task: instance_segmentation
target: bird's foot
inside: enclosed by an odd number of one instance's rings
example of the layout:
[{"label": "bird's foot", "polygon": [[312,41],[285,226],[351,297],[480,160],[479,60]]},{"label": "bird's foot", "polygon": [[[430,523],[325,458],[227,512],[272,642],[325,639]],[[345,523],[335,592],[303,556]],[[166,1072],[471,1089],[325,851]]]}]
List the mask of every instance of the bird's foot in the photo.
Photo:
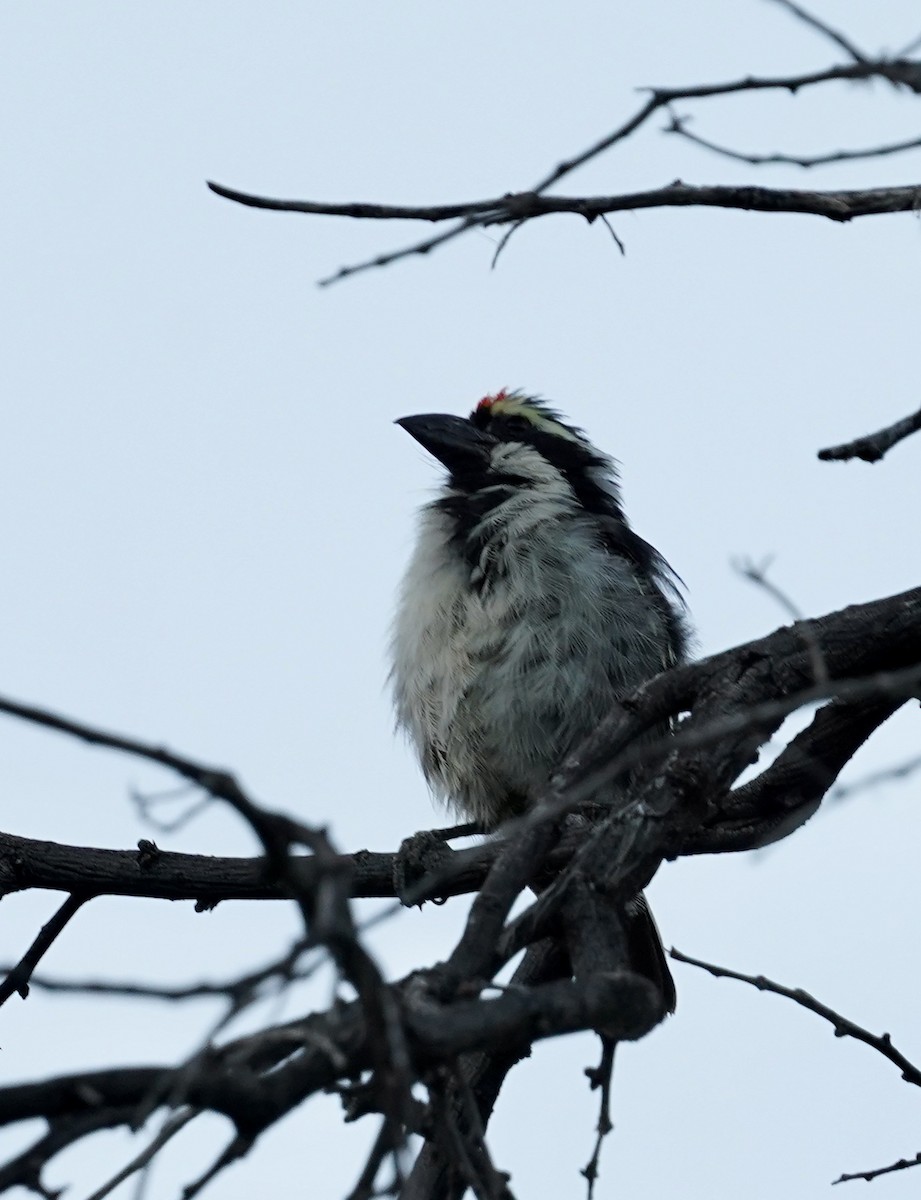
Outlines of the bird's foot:
[{"label": "bird's foot", "polygon": [[422,905],[428,898],[438,902],[437,880],[455,853],[447,844],[441,831],[420,831],[402,841],[394,860],[393,879],[395,894],[405,906]]}]

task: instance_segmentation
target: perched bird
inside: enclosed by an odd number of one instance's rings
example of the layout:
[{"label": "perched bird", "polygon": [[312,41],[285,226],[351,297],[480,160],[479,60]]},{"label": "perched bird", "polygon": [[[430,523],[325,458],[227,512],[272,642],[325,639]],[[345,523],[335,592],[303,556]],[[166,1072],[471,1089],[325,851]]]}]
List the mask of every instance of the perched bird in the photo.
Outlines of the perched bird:
[{"label": "perched bird", "polygon": [[[404,417],[396,422],[447,468],[448,476],[437,497],[423,508],[417,543],[402,584],[392,639],[392,679],[397,717],[414,745],[435,796],[488,830],[525,811],[545,786],[552,770],[608,715],[615,701],[652,676],[684,659],[688,637],[676,578],[662,557],[630,528],[623,512],[615,463],[545,402],[515,390],[484,396],[468,418],[436,413]],[[660,984],[669,1008],[674,1004],[673,986],[651,915],[640,896],[631,908],[629,939],[638,946],[636,967]]]}]

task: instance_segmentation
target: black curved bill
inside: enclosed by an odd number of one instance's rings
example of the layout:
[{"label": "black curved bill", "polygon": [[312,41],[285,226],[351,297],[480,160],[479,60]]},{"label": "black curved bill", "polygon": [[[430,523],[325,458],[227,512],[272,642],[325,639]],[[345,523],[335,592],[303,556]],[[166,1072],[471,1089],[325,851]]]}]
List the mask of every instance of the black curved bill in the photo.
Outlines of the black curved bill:
[{"label": "black curved bill", "polygon": [[468,419],[446,414],[421,414],[397,419],[395,423],[401,427],[452,472],[468,470],[473,467],[486,465],[491,450],[497,445],[497,439],[473,425]]}]

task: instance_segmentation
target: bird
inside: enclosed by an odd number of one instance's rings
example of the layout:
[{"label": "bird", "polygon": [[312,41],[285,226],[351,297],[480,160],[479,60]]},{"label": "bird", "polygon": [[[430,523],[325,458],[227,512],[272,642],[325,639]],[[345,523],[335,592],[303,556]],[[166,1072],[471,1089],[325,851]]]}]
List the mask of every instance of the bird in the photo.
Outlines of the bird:
[{"label": "bird", "polygon": [[[577,747],[624,696],[656,674],[687,659],[689,634],[680,581],[662,556],[630,527],[623,509],[617,464],[547,401],[507,387],[481,398],[468,417],[428,412],[395,421],[448,472],[433,500],[421,509],[415,546],[400,587],[391,641],[391,678],[397,722],[409,737],[435,798],[487,832],[528,811],[568,753]],[[675,1008],[674,987],[654,921],[642,895],[629,905],[627,938],[635,968],[659,985],[668,1012]]]}]

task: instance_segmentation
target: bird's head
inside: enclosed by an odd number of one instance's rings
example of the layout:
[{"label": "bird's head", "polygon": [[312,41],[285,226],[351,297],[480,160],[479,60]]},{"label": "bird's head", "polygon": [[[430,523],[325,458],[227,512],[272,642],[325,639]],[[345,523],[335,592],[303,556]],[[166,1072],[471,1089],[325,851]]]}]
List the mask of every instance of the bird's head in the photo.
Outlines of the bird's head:
[{"label": "bird's head", "polygon": [[467,418],[444,414],[423,414],[401,418],[396,422],[442,463],[449,472],[449,487],[465,494],[502,484],[517,489],[537,488],[554,481],[566,483],[584,504],[589,500],[608,509],[619,504],[614,461],[594,447],[581,430],[566,423],[560,413],[541,400],[518,391],[503,390],[483,397]]}]

